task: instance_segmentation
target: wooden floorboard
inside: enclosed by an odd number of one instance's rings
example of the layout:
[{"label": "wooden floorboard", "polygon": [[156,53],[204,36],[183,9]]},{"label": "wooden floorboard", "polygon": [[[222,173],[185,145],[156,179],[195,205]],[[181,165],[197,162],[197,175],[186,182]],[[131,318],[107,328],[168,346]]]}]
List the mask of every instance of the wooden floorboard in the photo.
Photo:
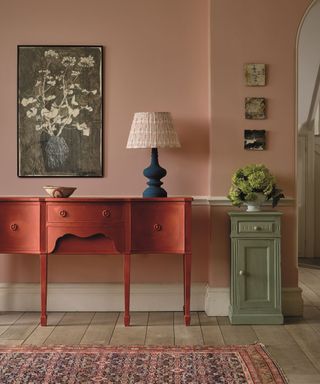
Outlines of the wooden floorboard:
[{"label": "wooden floorboard", "polygon": [[24,340],[23,344],[26,345],[33,345],[37,346],[45,344],[44,343],[48,338],[62,319],[65,313],[59,312],[56,313],[52,312],[48,314],[47,324],[49,324],[45,327],[44,327],[39,324],[38,325],[29,336],[29,337]]},{"label": "wooden floorboard", "polygon": [[151,312],[149,315],[148,324],[146,334],[146,345],[174,345],[174,316],[173,312]]},{"label": "wooden floorboard", "polygon": [[7,330],[0,335],[0,344],[5,345],[15,345],[13,344],[19,345],[23,343],[29,336],[39,324],[39,313],[31,312],[27,312],[21,316],[11,325],[7,329]]},{"label": "wooden floorboard", "polygon": [[13,324],[23,315],[23,312],[1,312],[0,315],[0,336]]},{"label": "wooden floorboard", "polygon": [[115,312],[71,312],[65,313],[57,312],[48,314],[48,327],[39,326],[39,313],[0,312],[0,344],[5,345],[80,345],[144,345],[211,345],[263,343],[273,357],[284,371],[291,384],[320,384],[320,270],[304,268],[299,268],[300,274],[300,286],[303,291],[303,297],[305,304],[303,318],[285,318],[285,325],[231,325],[228,317],[209,317],[203,312],[191,312],[191,326],[185,327],[183,312],[137,312],[131,313],[131,324],[128,328],[123,325],[123,313]]},{"label": "wooden floorboard", "polygon": [[125,327],[123,321],[123,312],[119,317],[110,341],[111,345],[145,345],[147,327],[148,319],[148,312],[136,312],[131,314],[130,326]]},{"label": "wooden floorboard", "polygon": [[97,312],[94,316],[90,324],[86,330],[81,340],[80,344],[85,345],[105,345],[109,344],[115,328],[117,321],[119,317],[119,312]]},{"label": "wooden floorboard", "polygon": [[308,324],[301,324],[291,324],[285,325],[285,327],[294,339],[301,349],[313,364],[320,373],[320,334],[314,331],[314,329]]},{"label": "wooden floorboard", "polygon": [[95,314],[91,312],[71,312],[65,314],[59,323],[54,329],[44,343],[46,345],[78,345],[81,341]]}]

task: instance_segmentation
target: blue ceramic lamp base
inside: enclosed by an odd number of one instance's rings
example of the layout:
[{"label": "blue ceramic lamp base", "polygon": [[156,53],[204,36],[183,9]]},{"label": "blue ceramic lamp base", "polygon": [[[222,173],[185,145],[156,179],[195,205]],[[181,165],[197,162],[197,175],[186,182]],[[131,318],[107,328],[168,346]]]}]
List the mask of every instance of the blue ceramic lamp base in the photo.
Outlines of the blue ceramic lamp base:
[{"label": "blue ceramic lamp base", "polygon": [[167,173],[165,169],[160,166],[158,160],[158,152],[157,148],[152,148],[151,155],[151,162],[150,166],[143,170],[143,175],[149,179],[147,183],[149,187],[145,189],[143,193],[143,197],[167,197],[167,192],[160,186],[163,184],[160,179],[166,176]]}]

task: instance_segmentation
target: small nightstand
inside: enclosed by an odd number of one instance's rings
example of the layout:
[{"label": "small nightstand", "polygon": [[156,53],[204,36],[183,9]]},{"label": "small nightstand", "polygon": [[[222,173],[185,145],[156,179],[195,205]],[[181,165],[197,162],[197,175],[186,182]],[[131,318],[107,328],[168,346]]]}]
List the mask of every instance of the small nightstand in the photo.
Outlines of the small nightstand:
[{"label": "small nightstand", "polygon": [[280,247],[281,233],[280,212],[266,212],[262,211],[253,213],[245,212],[229,212],[231,220],[231,301],[229,315],[230,320],[232,324],[283,324],[283,316],[281,310],[281,256]]}]

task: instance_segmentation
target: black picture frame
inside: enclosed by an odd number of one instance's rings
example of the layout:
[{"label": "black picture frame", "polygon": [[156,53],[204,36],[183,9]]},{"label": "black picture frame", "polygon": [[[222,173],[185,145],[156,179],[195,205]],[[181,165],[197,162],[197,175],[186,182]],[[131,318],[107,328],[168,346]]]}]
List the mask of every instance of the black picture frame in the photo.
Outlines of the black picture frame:
[{"label": "black picture frame", "polygon": [[17,52],[17,173],[19,177],[103,177],[103,45],[17,45]]}]

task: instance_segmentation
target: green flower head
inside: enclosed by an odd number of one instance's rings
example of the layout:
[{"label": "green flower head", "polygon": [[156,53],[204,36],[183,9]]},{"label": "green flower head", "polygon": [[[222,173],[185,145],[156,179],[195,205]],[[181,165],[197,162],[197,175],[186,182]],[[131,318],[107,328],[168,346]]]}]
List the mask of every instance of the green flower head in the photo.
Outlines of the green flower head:
[{"label": "green flower head", "polygon": [[262,164],[250,164],[235,171],[235,172],[232,176],[232,185],[229,192],[228,197],[234,206],[240,206],[245,201],[253,201],[257,199],[257,193],[263,193],[266,197],[266,199],[273,199],[273,206],[277,205],[278,200],[284,196],[281,190],[276,187],[276,182],[274,177],[266,166]]}]

